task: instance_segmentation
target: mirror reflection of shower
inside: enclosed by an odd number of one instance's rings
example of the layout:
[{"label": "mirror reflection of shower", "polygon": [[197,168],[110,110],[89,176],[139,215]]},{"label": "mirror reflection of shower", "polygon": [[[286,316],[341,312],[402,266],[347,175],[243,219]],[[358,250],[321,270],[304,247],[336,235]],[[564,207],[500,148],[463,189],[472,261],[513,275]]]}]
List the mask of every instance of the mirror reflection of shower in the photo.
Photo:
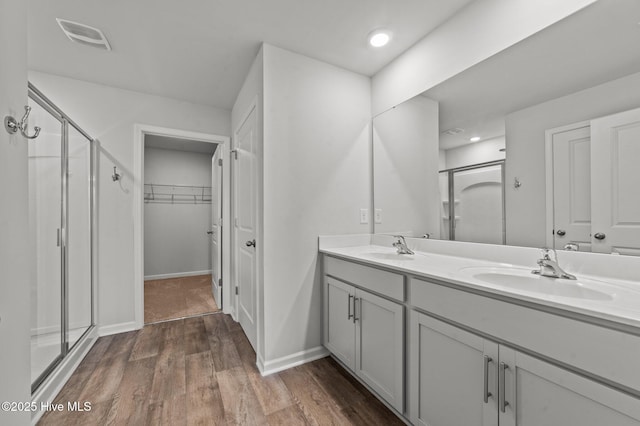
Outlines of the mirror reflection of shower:
[{"label": "mirror reflection of shower", "polygon": [[441,214],[441,233],[442,239],[470,242],[501,244],[506,243],[504,204],[504,161],[495,161],[463,167],[444,170],[440,172],[440,189],[442,201]]}]

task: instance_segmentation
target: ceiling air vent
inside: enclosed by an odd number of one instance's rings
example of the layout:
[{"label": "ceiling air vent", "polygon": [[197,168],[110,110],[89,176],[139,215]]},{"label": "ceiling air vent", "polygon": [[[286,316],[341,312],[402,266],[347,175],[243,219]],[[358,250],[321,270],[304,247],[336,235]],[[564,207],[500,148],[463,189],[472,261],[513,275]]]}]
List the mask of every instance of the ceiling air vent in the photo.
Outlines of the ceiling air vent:
[{"label": "ceiling air vent", "polygon": [[59,25],[68,38],[73,41],[86,45],[109,51],[111,50],[111,48],[108,41],[102,32],[98,29],[82,24],[58,18],[56,18]]},{"label": "ceiling air vent", "polygon": [[454,136],[465,132],[465,130],[461,128],[451,128],[453,129],[449,129],[442,132],[442,134],[451,135],[449,136]]}]

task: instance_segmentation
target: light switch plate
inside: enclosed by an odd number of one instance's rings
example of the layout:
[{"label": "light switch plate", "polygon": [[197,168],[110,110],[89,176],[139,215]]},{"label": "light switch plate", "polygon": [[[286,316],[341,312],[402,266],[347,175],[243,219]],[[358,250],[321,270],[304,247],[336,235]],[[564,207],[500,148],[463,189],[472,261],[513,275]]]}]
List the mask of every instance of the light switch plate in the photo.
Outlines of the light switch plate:
[{"label": "light switch plate", "polygon": [[369,222],[369,209],[363,208],[364,209],[360,209],[360,224],[368,224]]},{"label": "light switch plate", "polygon": [[382,222],[382,209],[375,208],[374,215],[375,223],[377,224],[381,224]]}]

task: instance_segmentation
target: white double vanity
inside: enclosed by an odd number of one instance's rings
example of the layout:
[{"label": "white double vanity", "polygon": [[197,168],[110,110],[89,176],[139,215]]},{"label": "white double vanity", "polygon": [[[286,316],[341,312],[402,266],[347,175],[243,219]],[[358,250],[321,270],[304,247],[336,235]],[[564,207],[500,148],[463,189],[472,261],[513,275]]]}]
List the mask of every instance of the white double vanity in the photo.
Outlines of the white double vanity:
[{"label": "white double vanity", "polygon": [[323,254],[324,344],[334,357],[407,423],[432,426],[457,425],[611,426],[640,425],[640,257],[568,252],[557,253],[560,267],[578,278],[573,280],[546,277],[532,274],[541,256],[540,249],[408,238],[408,245],[415,254],[397,254],[393,237],[382,235],[320,237],[319,250]]}]

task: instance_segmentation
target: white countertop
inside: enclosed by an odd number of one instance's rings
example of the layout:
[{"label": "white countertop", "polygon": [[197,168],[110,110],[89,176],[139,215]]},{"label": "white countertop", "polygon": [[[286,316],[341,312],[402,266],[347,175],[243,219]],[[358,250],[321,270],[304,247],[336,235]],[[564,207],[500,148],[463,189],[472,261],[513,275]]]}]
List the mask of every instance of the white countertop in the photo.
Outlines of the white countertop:
[{"label": "white countertop", "polygon": [[578,286],[588,295],[605,295],[601,298],[593,298],[571,297],[543,292],[539,290],[529,291],[525,284],[515,288],[506,283],[495,283],[476,278],[475,271],[499,272],[516,270],[525,280],[532,280],[527,274],[537,266],[533,261],[531,265],[503,263],[477,258],[455,256],[415,250],[415,255],[397,255],[394,247],[369,244],[341,247],[320,247],[320,252],[333,256],[381,267],[421,278],[443,281],[458,286],[477,290],[491,294],[509,297],[540,305],[547,306],[596,318],[640,328],[640,282],[571,272],[577,276],[578,281],[562,280],[544,277],[538,277],[542,285],[547,288],[551,285]]}]

